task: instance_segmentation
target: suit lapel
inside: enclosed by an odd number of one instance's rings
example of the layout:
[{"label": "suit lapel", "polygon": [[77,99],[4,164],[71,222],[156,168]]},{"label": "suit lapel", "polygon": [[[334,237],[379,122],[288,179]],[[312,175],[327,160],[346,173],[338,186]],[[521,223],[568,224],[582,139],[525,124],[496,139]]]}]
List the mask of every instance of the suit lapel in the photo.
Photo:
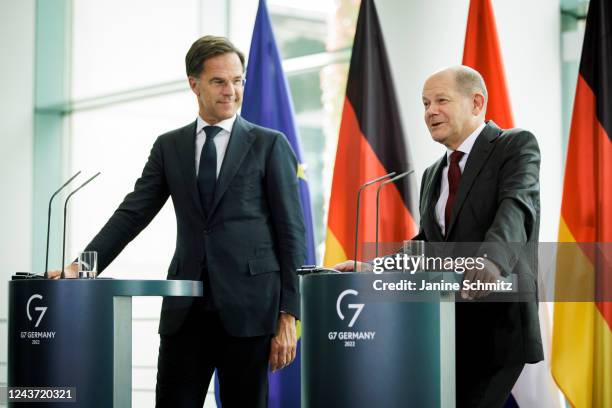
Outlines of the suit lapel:
[{"label": "suit lapel", "polygon": [[239,116],[237,116],[232,129],[229,142],[222,165],[215,189],[213,200],[210,210],[209,219],[214,212],[227,188],[239,169],[255,138],[249,131],[248,123]]},{"label": "suit lapel", "polygon": [[201,204],[197,185],[195,163],[195,148],[196,122],[194,121],[193,123],[183,128],[182,132],[180,133],[176,142],[177,151],[179,157],[179,161],[185,182],[194,205],[197,209],[202,217],[204,217],[204,213]]},{"label": "suit lapel", "polygon": [[451,215],[450,224],[447,229],[446,237],[448,238],[456,220],[457,216],[460,211],[469,192],[470,191],[477,176],[486,162],[492,150],[492,146],[491,142],[500,134],[501,130],[493,121],[489,121],[476,140],[469,155],[462,175],[457,194],[453,207]]},{"label": "suit lapel", "polygon": [[446,154],[438,160],[434,166],[430,177],[426,180],[425,193],[425,214],[424,212],[425,223],[424,227],[425,233],[429,241],[434,242],[442,241],[444,238],[437,223],[435,215],[435,207],[439,197],[440,191],[440,180],[442,171],[446,164]]}]

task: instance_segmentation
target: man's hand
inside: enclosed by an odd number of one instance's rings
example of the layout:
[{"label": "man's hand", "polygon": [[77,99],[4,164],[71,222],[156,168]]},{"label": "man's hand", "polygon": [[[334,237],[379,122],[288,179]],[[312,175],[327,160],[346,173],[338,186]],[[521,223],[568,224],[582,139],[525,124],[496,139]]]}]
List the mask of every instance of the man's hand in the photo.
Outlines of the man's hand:
[{"label": "man's hand", "polygon": [[269,361],[271,370],[274,371],[281,369],[289,365],[295,359],[296,353],[297,338],[296,329],[296,321],[293,315],[286,313],[280,313],[278,321],[277,334],[271,339],[271,348]]},{"label": "man's hand", "polygon": [[[78,264],[75,262],[68,265],[65,268],[65,278],[77,278],[78,272]],[[51,279],[60,279],[61,274],[62,270],[54,270],[48,272],[48,278]]]},{"label": "man's hand", "polygon": [[[351,272],[355,271],[355,260],[348,260],[337,264],[332,268],[342,272]],[[370,264],[357,261],[357,267],[356,272],[372,272],[372,267]]]},{"label": "man's hand", "polygon": [[[464,273],[463,280],[468,280],[472,283],[480,281],[482,283],[493,283],[501,278],[501,273],[496,264],[487,259],[484,259],[484,269],[469,269]],[[490,294],[492,292],[485,290],[467,290],[462,288],[461,293],[461,297],[464,299],[473,299],[482,298]]]}]

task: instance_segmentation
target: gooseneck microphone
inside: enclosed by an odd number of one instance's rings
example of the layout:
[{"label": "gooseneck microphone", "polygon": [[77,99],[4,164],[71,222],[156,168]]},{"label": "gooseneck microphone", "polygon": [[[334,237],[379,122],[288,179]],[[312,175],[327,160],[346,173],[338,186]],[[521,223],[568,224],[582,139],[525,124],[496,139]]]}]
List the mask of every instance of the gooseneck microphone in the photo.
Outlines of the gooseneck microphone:
[{"label": "gooseneck microphone", "polygon": [[361,194],[364,189],[371,185],[379,182],[386,179],[394,176],[397,172],[392,172],[385,175],[369,181],[360,186],[357,195],[356,218],[355,230],[354,251],[354,270],[357,271],[358,247],[359,216],[360,210]]},{"label": "gooseneck microphone", "polygon": [[66,230],[66,226],[67,210],[68,202],[72,196],[98,176],[102,173],[98,172],[93,176],[91,177],[77,188],[68,195],[65,201],[64,208],[63,232],[62,258],[62,267],[61,278],[64,278],[65,274],[65,252]]},{"label": "gooseneck microphone", "polygon": [[390,179],[385,181],[379,185],[377,190],[376,205],[376,211],[375,232],[376,230],[375,239],[375,257],[378,258],[379,234],[379,218],[380,198],[380,194],[382,189],[387,185],[405,177],[415,172],[411,170],[400,174]]},{"label": "gooseneck microphone", "polygon": [[46,239],[46,252],[45,263],[44,274],[45,280],[48,276],[48,270],[49,252],[50,232],[50,228],[52,208],[52,203],[57,194],[62,190],[82,172],[80,171],[77,172],[61,186],[58,190],[54,192],[49,201],[48,210],[47,236]]}]

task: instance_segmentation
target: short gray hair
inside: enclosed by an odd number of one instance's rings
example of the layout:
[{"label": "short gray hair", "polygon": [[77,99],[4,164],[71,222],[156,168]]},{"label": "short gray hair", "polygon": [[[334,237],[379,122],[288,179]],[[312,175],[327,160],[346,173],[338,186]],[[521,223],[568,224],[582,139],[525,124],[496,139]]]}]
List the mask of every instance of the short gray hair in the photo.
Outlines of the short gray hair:
[{"label": "short gray hair", "polygon": [[452,72],[454,72],[457,90],[467,96],[470,96],[475,93],[480,93],[484,96],[485,104],[488,99],[488,94],[485,82],[481,74],[473,68],[462,65],[451,67]]}]

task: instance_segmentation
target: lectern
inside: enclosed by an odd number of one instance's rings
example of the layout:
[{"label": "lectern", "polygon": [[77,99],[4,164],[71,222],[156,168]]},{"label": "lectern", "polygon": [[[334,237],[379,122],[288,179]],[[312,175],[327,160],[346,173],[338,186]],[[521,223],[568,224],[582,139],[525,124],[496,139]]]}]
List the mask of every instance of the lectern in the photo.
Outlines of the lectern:
[{"label": "lectern", "polygon": [[[174,280],[119,280],[102,278],[86,280],[76,279],[50,280],[14,280],[9,283],[8,364],[8,387],[74,387],[76,402],[27,403],[27,406],[56,407],[131,407],[132,296],[203,296],[202,282],[196,281]],[[19,408],[25,404],[8,404]]]},{"label": "lectern", "polygon": [[302,408],[328,406],[337,408],[348,407],[455,407],[455,360],[454,293],[395,290],[411,280],[416,288],[423,278],[418,274],[388,273],[377,275],[370,273],[322,273],[302,276],[300,283],[302,298]]}]

